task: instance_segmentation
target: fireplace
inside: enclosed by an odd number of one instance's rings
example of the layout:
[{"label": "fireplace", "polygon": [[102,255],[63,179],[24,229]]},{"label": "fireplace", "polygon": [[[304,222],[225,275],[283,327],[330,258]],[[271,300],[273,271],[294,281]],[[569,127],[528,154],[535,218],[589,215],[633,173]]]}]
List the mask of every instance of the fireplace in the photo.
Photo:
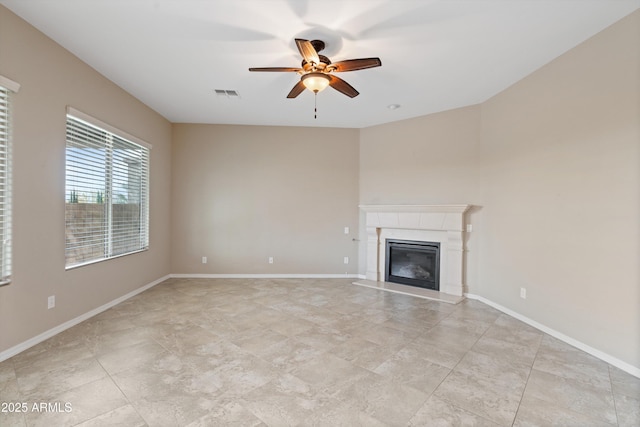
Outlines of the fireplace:
[{"label": "fireplace", "polygon": [[[441,294],[463,296],[464,288],[465,229],[470,230],[466,225],[465,214],[471,205],[361,205],[360,209],[364,210],[367,236],[366,250],[366,275],[364,280],[375,286],[382,286],[389,281],[386,271],[387,249],[386,240],[431,242],[437,244],[439,249],[437,274],[437,291]],[[426,293],[432,292],[432,288],[414,289]]]},{"label": "fireplace", "polygon": [[429,242],[408,240],[386,239],[385,281],[390,282],[410,285],[439,291],[439,278],[440,244],[437,242]]}]

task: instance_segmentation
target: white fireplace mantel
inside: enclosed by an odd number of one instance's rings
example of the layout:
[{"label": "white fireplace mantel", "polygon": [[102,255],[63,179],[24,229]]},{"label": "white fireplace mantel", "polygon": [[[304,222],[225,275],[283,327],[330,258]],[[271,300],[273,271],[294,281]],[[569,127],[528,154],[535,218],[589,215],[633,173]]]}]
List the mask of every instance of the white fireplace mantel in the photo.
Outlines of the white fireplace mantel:
[{"label": "white fireplace mantel", "polygon": [[437,242],[440,243],[440,292],[458,296],[462,296],[464,291],[463,274],[464,262],[464,246],[465,214],[472,205],[359,205],[366,215],[367,242],[366,251],[367,268],[366,279],[380,282],[384,280],[384,270],[386,251],[385,242],[386,238]]}]

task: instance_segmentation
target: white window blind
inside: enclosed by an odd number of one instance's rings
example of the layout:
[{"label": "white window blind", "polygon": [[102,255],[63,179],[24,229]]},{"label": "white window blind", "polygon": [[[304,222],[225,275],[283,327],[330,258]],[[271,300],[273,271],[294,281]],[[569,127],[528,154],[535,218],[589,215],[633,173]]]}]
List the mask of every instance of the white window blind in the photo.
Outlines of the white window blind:
[{"label": "white window blind", "polygon": [[67,116],[65,213],[66,267],[70,268],[147,249],[149,244],[148,219],[148,176],[150,151],[149,147],[132,141],[123,133],[116,134],[109,125],[99,126],[97,120],[86,121],[87,116],[73,110]]},{"label": "white window blind", "polygon": [[0,244],[0,285],[7,285],[11,280],[11,192],[11,155],[10,132],[10,92],[8,88],[0,85]]}]

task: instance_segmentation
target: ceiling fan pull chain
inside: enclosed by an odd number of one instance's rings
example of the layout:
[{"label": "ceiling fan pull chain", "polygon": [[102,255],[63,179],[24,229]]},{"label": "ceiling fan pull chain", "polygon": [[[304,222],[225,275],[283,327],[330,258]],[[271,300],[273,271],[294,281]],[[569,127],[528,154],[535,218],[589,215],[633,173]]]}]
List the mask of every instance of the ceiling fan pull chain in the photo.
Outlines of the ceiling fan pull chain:
[{"label": "ceiling fan pull chain", "polygon": [[318,91],[314,92],[314,119],[317,119],[317,92]]}]

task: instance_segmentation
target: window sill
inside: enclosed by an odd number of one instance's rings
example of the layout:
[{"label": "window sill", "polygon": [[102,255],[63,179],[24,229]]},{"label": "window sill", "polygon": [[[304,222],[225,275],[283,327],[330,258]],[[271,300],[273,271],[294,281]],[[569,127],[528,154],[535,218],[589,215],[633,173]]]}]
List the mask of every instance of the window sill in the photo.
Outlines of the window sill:
[{"label": "window sill", "polygon": [[143,249],[114,256],[106,258],[102,258],[81,263],[70,265],[65,266],[66,271],[75,269],[95,264],[102,262],[120,258],[148,251],[148,247]]}]

